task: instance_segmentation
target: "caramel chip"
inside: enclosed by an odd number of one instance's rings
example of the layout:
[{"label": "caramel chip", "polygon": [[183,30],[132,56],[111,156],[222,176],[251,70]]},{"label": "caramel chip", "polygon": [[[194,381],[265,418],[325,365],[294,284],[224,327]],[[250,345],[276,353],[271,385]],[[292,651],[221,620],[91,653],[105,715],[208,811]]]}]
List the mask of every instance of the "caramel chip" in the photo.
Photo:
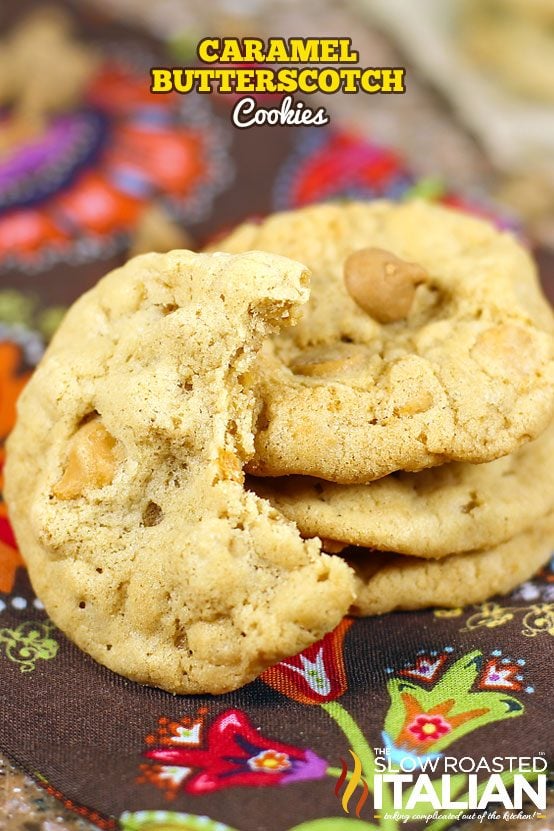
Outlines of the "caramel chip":
[{"label": "caramel chip", "polygon": [[61,478],[54,487],[52,492],[58,499],[67,500],[78,498],[89,488],[100,488],[112,483],[117,463],[115,452],[116,440],[107,430],[99,419],[95,418],[81,426],[70,440],[67,464]]},{"label": "caramel chip", "polygon": [[521,327],[511,324],[501,324],[490,328],[480,333],[471,351],[471,355],[493,375],[512,375],[516,373],[522,376],[528,375],[535,371],[539,360],[534,350],[534,344],[533,340],[527,331]]},{"label": "caramel chip", "polygon": [[433,397],[430,391],[423,389],[417,391],[398,408],[397,412],[399,416],[412,415],[428,411],[434,403]]},{"label": "caramel chip", "polygon": [[330,347],[316,347],[298,354],[290,364],[290,368],[294,374],[315,377],[329,376],[347,373],[361,368],[367,361],[367,357],[359,346],[344,344],[337,344]]},{"label": "caramel chip", "polygon": [[406,318],[410,311],[414,298],[417,285],[428,280],[428,276],[424,269],[417,264],[404,261],[388,251],[375,247],[356,250],[348,256],[344,264],[344,281],[349,294],[360,307],[380,323],[390,323]]},{"label": "caramel chip", "polygon": [[338,554],[348,547],[348,543],[346,543],[330,539],[322,538],[321,540],[322,546],[322,550],[327,553],[332,554]]},{"label": "caramel chip", "polygon": [[218,456],[218,466],[220,475],[222,479],[229,480],[241,483],[244,481],[244,474],[239,460],[237,456],[231,452],[225,449],[220,449]]}]

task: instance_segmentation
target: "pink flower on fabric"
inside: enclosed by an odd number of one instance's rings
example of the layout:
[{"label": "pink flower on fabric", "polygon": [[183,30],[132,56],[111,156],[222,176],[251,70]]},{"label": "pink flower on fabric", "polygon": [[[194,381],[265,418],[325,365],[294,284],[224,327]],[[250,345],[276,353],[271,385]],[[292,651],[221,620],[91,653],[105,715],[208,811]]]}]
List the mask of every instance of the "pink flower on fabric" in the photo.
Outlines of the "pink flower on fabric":
[{"label": "pink flower on fabric", "polygon": [[[146,758],[160,764],[158,778],[167,780],[169,769],[175,782],[179,768],[187,771],[182,780],[182,789],[189,793],[199,794],[212,792],[230,787],[244,786],[263,787],[282,785],[295,781],[319,779],[325,776],[328,763],[310,750],[283,743],[261,735],[243,711],[231,709],[220,714],[208,728],[205,745],[200,747],[172,744],[150,749],[144,754]],[[164,788],[164,782],[155,783]]]}]

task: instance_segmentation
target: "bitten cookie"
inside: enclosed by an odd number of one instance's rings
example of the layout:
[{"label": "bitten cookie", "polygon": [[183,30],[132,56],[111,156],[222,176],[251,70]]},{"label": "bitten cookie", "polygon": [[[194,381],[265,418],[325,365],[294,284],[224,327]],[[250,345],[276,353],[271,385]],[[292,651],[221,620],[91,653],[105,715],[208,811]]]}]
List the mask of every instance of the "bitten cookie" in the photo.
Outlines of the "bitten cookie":
[{"label": "bitten cookie", "polygon": [[225,692],[254,679],[266,666],[301,650],[337,625],[353,600],[353,573],[342,560],[321,555],[317,541],[303,542],[296,528],[266,502],[244,490],[242,464],[252,456],[255,397],[243,382],[265,334],[294,321],[308,293],[308,273],[300,264],[264,253],[201,255],[186,251],[139,256],[110,274],[72,307],[19,401],[17,425],[9,441],[5,492],[15,531],[35,589],[53,620],[75,643],[101,663],[131,679],[180,693]]},{"label": "bitten cookie", "polygon": [[542,296],[532,259],[510,234],[497,232],[489,223],[440,206],[418,201],[396,204],[385,202],[326,204],[272,216],[259,225],[245,224],[216,246],[231,253],[256,248],[300,259],[312,270],[311,296],[298,327],[273,339],[256,365],[263,404],[258,420],[255,456],[249,464],[249,471],[264,476],[301,473],[341,483],[366,483],[399,469],[413,471],[451,461],[486,462],[515,451],[520,445],[539,434],[552,418],[554,403],[554,351],[552,312]]},{"label": "bitten cookie", "polygon": [[455,555],[436,561],[422,560],[361,550],[347,558],[357,573],[357,595],[351,613],[363,616],[377,615],[396,610],[412,610],[430,607],[455,607],[479,603],[496,594],[505,594],[530,577],[550,558],[554,543],[554,515],[550,514],[536,523],[534,527],[491,549]]},{"label": "bitten cookie", "polygon": [[427,558],[437,558],[460,552],[485,549],[498,545],[530,527],[554,509],[554,423],[539,438],[525,445],[509,456],[484,464],[452,463],[417,473],[398,472],[366,485],[340,485],[306,477],[288,477],[273,479],[250,479],[250,484],[257,494],[269,499],[274,506],[297,525],[304,537],[318,536],[343,543]]}]

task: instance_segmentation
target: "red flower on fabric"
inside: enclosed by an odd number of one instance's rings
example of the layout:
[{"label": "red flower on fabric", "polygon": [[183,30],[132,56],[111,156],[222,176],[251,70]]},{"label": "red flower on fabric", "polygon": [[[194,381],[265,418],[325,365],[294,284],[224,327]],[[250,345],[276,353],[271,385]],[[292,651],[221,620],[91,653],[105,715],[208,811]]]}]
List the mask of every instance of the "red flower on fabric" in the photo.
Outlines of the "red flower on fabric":
[{"label": "red flower on fabric", "polygon": [[319,704],[337,699],[347,690],[347,681],[344,663],[343,648],[344,638],[353,621],[345,617],[337,627],[320,641],[312,645],[296,656],[267,669],[260,677],[264,682],[284,695],[303,704]]},{"label": "red flower on fabric", "polygon": [[277,177],[274,188],[274,206],[278,211],[296,208],[324,200],[344,198],[353,199],[397,198],[412,184],[412,178],[399,157],[393,151],[370,142],[356,134],[340,130],[320,130],[316,128],[300,138],[295,153],[285,163]]},{"label": "red flower on fabric", "polygon": [[451,724],[438,715],[421,714],[417,716],[413,722],[406,728],[421,742],[434,741],[450,732],[452,728]]},{"label": "red flower on fabric", "polygon": [[145,751],[145,757],[159,764],[148,778],[160,787],[174,791],[178,787],[189,793],[196,794],[210,793],[224,788],[242,786],[265,787],[287,784],[294,781],[301,781],[324,778],[329,764],[310,750],[290,745],[262,736],[252,724],[246,714],[240,710],[230,709],[220,714],[208,728],[205,746],[186,746],[185,742],[168,744]]}]

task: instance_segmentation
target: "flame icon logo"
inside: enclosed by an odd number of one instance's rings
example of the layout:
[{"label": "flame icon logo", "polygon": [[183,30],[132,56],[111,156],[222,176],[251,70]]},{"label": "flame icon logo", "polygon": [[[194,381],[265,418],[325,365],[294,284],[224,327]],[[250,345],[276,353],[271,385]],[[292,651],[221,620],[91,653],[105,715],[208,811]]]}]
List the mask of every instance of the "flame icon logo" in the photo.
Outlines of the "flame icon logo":
[{"label": "flame icon logo", "polygon": [[[362,784],[363,790],[356,804],[355,815],[359,819],[361,811],[367,800],[369,793],[369,789],[366,781],[362,776],[362,766],[359,758],[353,750],[349,749],[349,752],[353,759],[354,763],[354,769],[350,777],[342,796],[341,803],[343,810],[349,815],[349,805],[350,801],[357,788]],[[335,795],[339,799],[339,794],[348,774],[348,767],[346,762],[341,757],[342,770],[335,787]]]}]

